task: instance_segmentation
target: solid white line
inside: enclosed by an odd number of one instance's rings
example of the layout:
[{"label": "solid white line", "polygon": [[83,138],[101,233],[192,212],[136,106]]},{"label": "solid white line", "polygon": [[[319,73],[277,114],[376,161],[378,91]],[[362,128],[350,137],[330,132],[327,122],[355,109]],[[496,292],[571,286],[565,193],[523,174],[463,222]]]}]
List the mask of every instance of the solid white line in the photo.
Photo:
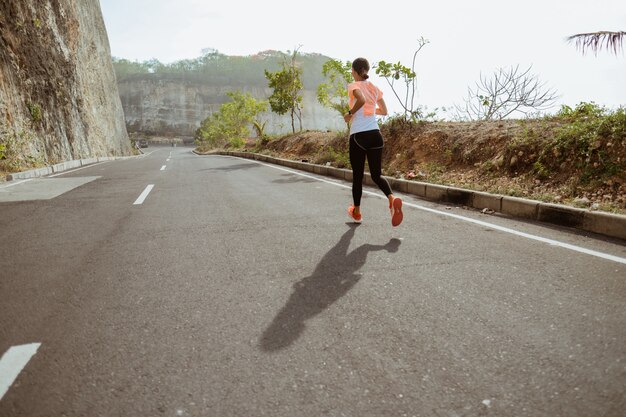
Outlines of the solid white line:
[{"label": "solid white line", "polygon": [[21,180],[15,182],[11,182],[10,184],[0,187],[0,189],[8,188],[13,186],[21,184],[32,180],[32,178],[29,179]]},{"label": "solid white line", "polygon": [[41,344],[39,342],[25,345],[11,347],[0,359],[0,400],[4,396],[19,374],[36,352]]},{"label": "solid white line", "polygon": [[154,186],[153,184],[149,184],[144,190],[133,204],[134,205],[139,205],[143,204],[149,193],[150,193]]},{"label": "solid white line", "polygon": [[70,173],[84,169],[93,167],[98,165],[103,164],[111,161],[102,161],[104,162],[100,162],[88,165],[78,168],[62,172],[52,175],[50,175],[46,178],[50,178]]},{"label": "solid white line", "polygon": [[[496,230],[559,247],[619,263],[626,264],[626,258],[621,257],[581,247],[563,242],[530,234],[494,224],[479,220],[459,215],[430,208],[416,204],[407,202],[403,202],[404,205],[440,215],[446,216],[460,220],[483,226]],[[351,186],[305,174],[300,172],[261,162],[244,158],[230,157],[233,158],[242,159],[260,164],[265,166],[305,177],[351,190]],[[380,195],[381,194],[363,190],[363,193],[372,196],[386,200],[388,197]]]},{"label": "solid white line", "polygon": [[163,165],[160,170],[160,171],[164,171],[166,169],[166,165]]}]

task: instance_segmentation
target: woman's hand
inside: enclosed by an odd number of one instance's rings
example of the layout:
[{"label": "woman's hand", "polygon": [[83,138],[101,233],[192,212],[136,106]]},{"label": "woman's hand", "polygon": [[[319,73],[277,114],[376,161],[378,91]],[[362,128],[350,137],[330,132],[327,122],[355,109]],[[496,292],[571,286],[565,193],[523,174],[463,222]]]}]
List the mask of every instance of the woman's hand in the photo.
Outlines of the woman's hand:
[{"label": "woman's hand", "polygon": [[344,121],[347,123],[349,123],[353,117],[353,115],[349,113],[346,113],[344,116]]}]

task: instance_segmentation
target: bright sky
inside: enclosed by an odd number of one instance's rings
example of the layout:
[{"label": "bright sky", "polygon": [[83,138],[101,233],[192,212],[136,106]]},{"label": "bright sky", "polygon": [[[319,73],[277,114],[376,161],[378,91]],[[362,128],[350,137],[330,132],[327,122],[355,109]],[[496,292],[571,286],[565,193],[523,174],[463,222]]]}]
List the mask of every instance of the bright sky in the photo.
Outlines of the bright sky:
[{"label": "bright sky", "polygon": [[[418,102],[431,109],[460,103],[481,74],[490,74],[500,67],[533,65],[533,73],[560,93],[558,104],[574,105],[581,101],[591,101],[611,107],[626,105],[626,51],[617,55],[607,52],[583,55],[564,40],[568,35],[605,30],[626,32],[626,3],[622,0],[444,0],[425,2],[414,0],[382,1],[360,0],[349,2],[330,0],[295,2],[291,0],[230,0],[222,1],[190,0],[100,0],[113,56],[141,61],[153,58],[168,62],[200,56],[203,48],[214,48],[227,55],[249,55],[267,49],[287,51],[301,45],[301,52],[315,52],[343,60],[364,56],[372,62],[383,60],[403,63],[409,67],[419,36],[431,41],[417,57]],[[400,110],[385,83],[374,75],[371,79],[383,88],[388,106],[395,111]]]}]

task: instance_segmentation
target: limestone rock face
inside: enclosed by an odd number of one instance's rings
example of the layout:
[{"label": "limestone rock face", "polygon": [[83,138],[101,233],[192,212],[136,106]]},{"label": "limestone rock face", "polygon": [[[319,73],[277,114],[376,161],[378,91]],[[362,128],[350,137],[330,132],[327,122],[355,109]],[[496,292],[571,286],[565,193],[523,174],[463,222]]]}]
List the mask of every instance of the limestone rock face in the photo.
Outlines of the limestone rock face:
[{"label": "limestone rock face", "polygon": [[130,144],[125,125],[124,116],[111,59],[109,43],[98,0],[13,0],[0,2],[0,126],[1,140],[22,141],[12,146],[22,146],[29,156],[50,163],[79,158],[130,154]]},{"label": "limestone rock face", "polygon": [[[119,81],[118,86],[129,132],[140,132],[145,134],[160,135],[194,136],[196,130],[204,119],[214,112],[217,112],[222,104],[230,100],[226,94],[230,91],[239,90],[250,93],[256,99],[266,99],[273,92],[269,89],[252,86],[242,87],[209,85],[182,77],[175,78],[158,74],[143,74]],[[302,124],[304,130],[340,130],[346,128],[343,118],[335,111],[321,106],[317,101],[315,91],[303,90],[303,101]],[[265,133],[276,134],[291,132],[291,119],[288,114],[280,116],[269,111],[259,116],[262,121],[267,121]],[[296,118],[296,130],[300,129]]]}]

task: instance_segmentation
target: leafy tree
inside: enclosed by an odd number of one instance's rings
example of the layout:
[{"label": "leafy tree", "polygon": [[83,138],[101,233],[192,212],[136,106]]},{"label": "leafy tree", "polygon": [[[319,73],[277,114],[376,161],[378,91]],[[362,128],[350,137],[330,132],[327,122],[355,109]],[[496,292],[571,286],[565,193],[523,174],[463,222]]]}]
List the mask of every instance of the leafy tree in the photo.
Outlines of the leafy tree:
[{"label": "leafy tree", "polygon": [[[226,93],[233,100],[222,105],[219,111],[206,118],[196,132],[196,140],[199,142],[208,142],[212,147],[222,146],[228,143],[234,147],[239,147],[243,145],[243,138],[249,136],[250,132],[250,125],[263,126],[257,119],[257,115],[267,109],[267,102],[258,100],[254,98],[248,93],[243,93],[239,91]],[[257,132],[261,135],[260,139],[262,139],[263,132],[257,128]]]},{"label": "leafy tree", "polygon": [[327,78],[327,82],[323,83],[318,86],[317,93],[318,102],[324,106],[336,110],[342,117],[349,109],[349,99],[347,89],[347,85],[352,81],[351,68],[351,64],[348,60],[344,63],[334,59],[330,59],[322,66],[322,74]]},{"label": "leafy tree", "polygon": [[588,48],[596,55],[598,51],[604,48],[617,54],[621,48],[622,50],[623,40],[626,36],[626,31],[613,32],[605,31],[599,31],[601,32],[584,33],[573,35],[567,38],[567,42],[575,42],[576,48],[582,50],[580,51],[584,54]]},{"label": "leafy tree", "polygon": [[298,53],[297,49],[292,53],[291,62],[283,61],[281,70],[274,72],[264,71],[266,77],[269,83],[269,87],[273,89],[273,92],[269,98],[269,103],[272,111],[280,115],[290,112],[292,131],[295,134],[295,118],[298,117],[300,131],[302,131],[302,92],[303,88],[302,79],[302,69],[297,65],[296,60]]},{"label": "leafy tree", "polygon": [[[192,59],[188,59],[166,64],[153,60],[141,62],[134,62],[118,58],[113,58],[113,65],[119,81],[136,78],[153,80],[172,79],[194,82],[215,86],[222,86],[226,85],[234,89],[246,87],[254,87],[263,88],[267,87],[267,80],[264,74],[264,70],[273,71],[279,70],[283,61],[292,54],[279,51],[266,51],[248,56],[227,56],[213,49],[204,48],[202,56]],[[315,90],[320,83],[324,82],[321,72],[322,65],[330,58],[319,54],[309,53],[298,53],[298,65],[303,70],[302,83],[307,90]]]},{"label": "leafy tree", "polygon": [[262,122],[256,119],[252,121],[252,124],[257,135],[257,138],[264,144],[268,142],[268,138],[265,134],[264,130],[267,123],[267,121]]},{"label": "leafy tree", "polygon": [[[413,56],[412,64],[410,68],[403,65],[399,62],[392,64],[382,60],[375,65],[376,74],[384,78],[390,86],[394,94],[404,110],[404,116],[405,120],[409,118],[414,120],[422,117],[421,108],[414,103],[416,90],[416,80],[415,63],[417,55],[420,51],[429,41],[421,37],[418,41],[418,47]],[[399,94],[401,92],[395,82],[401,79],[405,90],[403,100]]]},{"label": "leafy tree", "polygon": [[148,66],[148,71],[151,73],[155,73],[164,72],[168,67],[157,59],[155,58],[154,58],[150,60],[143,63]]},{"label": "leafy tree", "polygon": [[147,66],[143,63],[115,57],[112,57],[112,61],[115,71],[117,79],[120,80],[125,78],[131,75],[138,74],[145,74],[149,73]]}]

